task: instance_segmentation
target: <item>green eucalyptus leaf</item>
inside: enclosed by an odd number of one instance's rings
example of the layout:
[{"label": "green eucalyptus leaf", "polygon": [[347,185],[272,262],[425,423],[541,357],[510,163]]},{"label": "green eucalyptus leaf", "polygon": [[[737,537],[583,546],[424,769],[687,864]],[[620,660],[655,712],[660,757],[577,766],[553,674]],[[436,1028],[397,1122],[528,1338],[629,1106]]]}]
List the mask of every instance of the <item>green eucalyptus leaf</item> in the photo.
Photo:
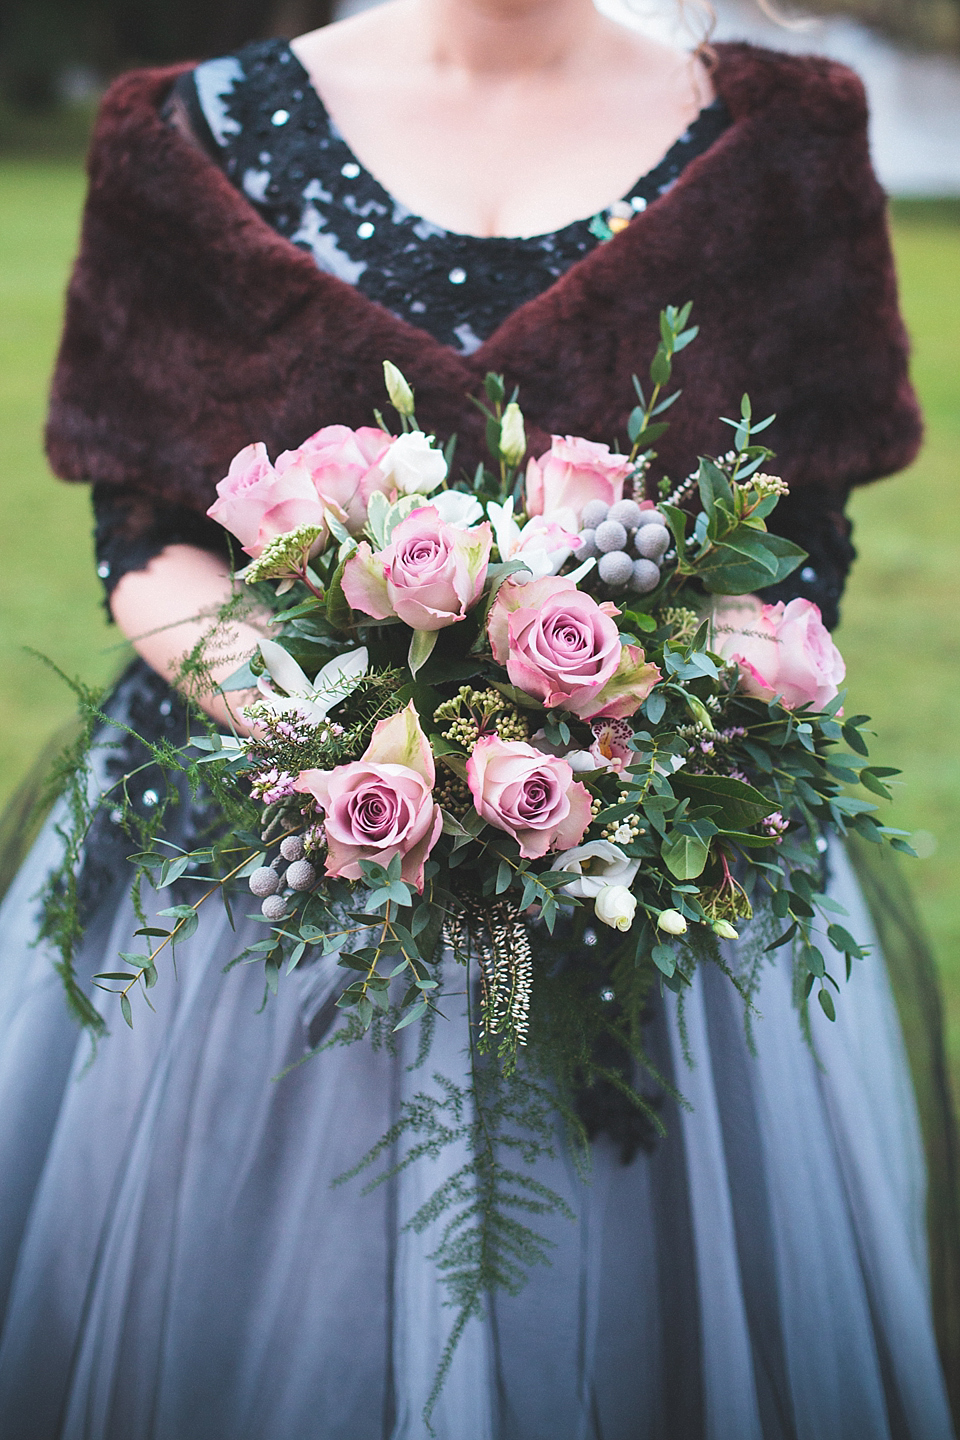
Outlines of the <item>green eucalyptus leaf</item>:
[{"label": "green eucalyptus leaf", "polygon": [[661,855],[670,873],[680,880],[692,880],[701,874],[706,864],[709,848],[706,842],[697,835],[680,834],[669,837],[661,847]]}]

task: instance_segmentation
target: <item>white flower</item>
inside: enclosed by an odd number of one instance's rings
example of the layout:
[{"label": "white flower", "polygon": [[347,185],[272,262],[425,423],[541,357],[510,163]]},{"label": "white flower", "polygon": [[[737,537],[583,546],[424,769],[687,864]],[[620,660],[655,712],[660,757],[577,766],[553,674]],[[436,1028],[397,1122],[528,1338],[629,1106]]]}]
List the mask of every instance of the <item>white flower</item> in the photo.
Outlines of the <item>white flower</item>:
[{"label": "white flower", "polygon": [[551,871],[570,871],[576,878],[562,888],[562,893],[575,898],[594,898],[605,886],[624,887],[631,885],[641,861],[628,858],[617,846],[605,840],[594,840],[561,853],[551,865]]},{"label": "white flower", "polygon": [[595,770],[599,768],[593,754],[588,750],[579,749],[567,751],[561,758],[565,759],[575,773],[583,773]]},{"label": "white flower", "polygon": [[591,751],[580,749],[565,749],[563,745],[547,741],[545,731],[541,728],[531,738],[531,743],[542,752],[565,760],[575,773],[583,773],[601,768],[598,764]]},{"label": "white flower", "polygon": [[724,920],[715,920],[712,926],[714,933],[720,938],[730,940],[735,940],[739,938],[739,935],[735,928],[728,922]]},{"label": "white flower", "polygon": [[483,518],[483,507],[476,497],[459,491],[443,490],[432,497],[430,503],[438,512],[442,522],[460,528],[468,528],[480,522]]},{"label": "white flower", "polygon": [[384,475],[393,479],[399,492],[406,495],[429,494],[439,486],[446,477],[447,467],[443,454],[432,446],[432,438],[419,431],[411,431],[397,437],[379,463],[379,468]]},{"label": "white flower", "polygon": [[625,885],[605,885],[595,897],[595,914],[602,923],[624,932],[631,928],[637,907],[637,899]]},{"label": "white flower", "polygon": [[394,407],[400,414],[408,417],[414,415],[414,397],[412,389],[399,368],[389,361],[383,361],[384,378],[389,398]]},{"label": "white flower", "polygon": [[502,417],[499,448],[501,455],[506,463],[513,466],[519,465],[526,451],[527,444],[522,413],[515,401],[507,405]]},{"label": "white flower", "polygon": [[532,517],[522,528],[513,515],[513,497],[501,505],[488,501],[487,512],[492,523],[501,561],[520,560],[528,567],[530,573],[518,572],[513,576],[515,582],[521,584],[550,575],[557,574],[574,550],[580,548],[576,518],[572,510],[557,510],[551,519],[541,516]]},{"label": "white flower", "polygon": [[312,723],[318,724],[325,720],[331,708],[352,693],[368,669],[368,650],[363,647],[336,657],[324,665],[312,683],[289,653],[275,641],[264,639],[258,644],[270,677],[287,695],[281,696],[261,678],[258,687],[267,706],[276,714],[297,712]]},{"label": "white flower", "polygon": [[686,933],[688,928],[686,919],[676,909],[667,909],[660,913],[656,922],[658,928],[671,935],[681,935]]}]

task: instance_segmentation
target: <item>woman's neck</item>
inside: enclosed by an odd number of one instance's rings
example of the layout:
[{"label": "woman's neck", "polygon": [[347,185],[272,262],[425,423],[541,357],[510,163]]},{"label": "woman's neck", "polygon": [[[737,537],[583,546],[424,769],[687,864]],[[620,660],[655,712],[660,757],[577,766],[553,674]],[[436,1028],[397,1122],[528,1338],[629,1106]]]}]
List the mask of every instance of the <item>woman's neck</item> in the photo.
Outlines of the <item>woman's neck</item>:
[{"label": "woman's neck", "polygon": [[590,66],[604,47],[608,26],[590,0],[400,0],[409,28],[424,62],[465,81],[496,84],[530,80],[536,77],[554,79]]}]

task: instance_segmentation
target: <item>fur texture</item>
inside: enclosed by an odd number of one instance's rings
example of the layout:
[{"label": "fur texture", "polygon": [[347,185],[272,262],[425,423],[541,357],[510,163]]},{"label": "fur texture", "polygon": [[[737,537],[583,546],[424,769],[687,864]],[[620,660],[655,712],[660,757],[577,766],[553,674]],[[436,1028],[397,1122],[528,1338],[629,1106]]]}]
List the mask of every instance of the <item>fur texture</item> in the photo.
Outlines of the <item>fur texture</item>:
[{"label": "fur texture", "polygon": [[690,471],[700,452],[727,449],[729,432],[716,417],[738,413],[741,393],[750,391],[756,415],[778,414],[766,436],[799,504],[805,482],[828,489],[840,506],[849,487],[902,468],[918,449],[921,422],[907,376],[907,343],[899,313],[882,193],[870,166],[863,87],[851,71],[822,59],[781,55],[740,44],[718,46],[715,83],[734,120],[721,139],[686,168],[678,182],[616,237],[588,254],[544,293],[512,314],[477,352],[465,358],[365,298],[272,230],[208,158],[158,115],[178,68],[133,72],[114,83],[103,103],[89,161],[90,187],[54,385],[47,437],[51,464],[62,478],[127,484],[174,503],[205,511],[235,451],[260,438],[274,455],[327,423],[370,424],[373,406],[384,402],[381,361],[394,360],[416,388],[418,419],[437,434],[459,433],[457,463],[471,470],[484,453],[481,416],[466,398],[492,369],[518,385],[534,455],[547,448],[551,431],[625,444],[626,419],[634,401],[630,373],[643,377],[658,338],[658,311],[692,298],[701,336],[676,362],[676,381],[687,390],[659,447],[661,465],[675,480]]}]

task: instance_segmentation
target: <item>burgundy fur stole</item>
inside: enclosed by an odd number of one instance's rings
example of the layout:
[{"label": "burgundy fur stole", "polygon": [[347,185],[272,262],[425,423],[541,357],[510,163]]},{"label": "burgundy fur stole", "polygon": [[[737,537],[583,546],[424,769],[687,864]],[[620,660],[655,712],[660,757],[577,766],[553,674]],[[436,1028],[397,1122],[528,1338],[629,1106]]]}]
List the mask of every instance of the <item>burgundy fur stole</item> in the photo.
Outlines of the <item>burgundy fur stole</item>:
[{"label": "burgundy fur stole", "polygon": [[643,376],[657,342],[660,307],[692,300],[701,338],[677,360],[676,379],[686,389],[659,450],[663,467],[675,480],[688,472],[699,452],[726,450],[730,435],[716,417],[738,413],[741,393],[750,391],[756,415],[778,414],[765,438],[779,454],[775,467],[798,491],[809,481],[843,499],[848,487],[902,468],[916,452],[921,424],[907,377],[907,344],[898,308],[882,193],[870,166],[863,87],[849,69],[815,58],[785,56],[740,44],[719,46],[715,82],[734,122],[709,151],[689,164],[673,188],[539,296],[514,312],[473,356],[461,356],[316,267],[312,258],[272,231],[206,155],[161,120],[158,111],[179,69],[138,71],[117,80],[103,102],[89,161],[90,188],[53,391],[47,438],[51,464],[62,478],[118,482],[204,511],[236,450],[261,438],[275,456],[326,423],[370,424],[373,406],[384,402],[381,361],[391,358],[415,385],[420,423],[442,436],[459,433],[458,462],[471,470],[484,452],[481,416],[466,398],[492,369],[518,385],[534,454],[546,449],[551,431],[624,443],[633,371]]}]

